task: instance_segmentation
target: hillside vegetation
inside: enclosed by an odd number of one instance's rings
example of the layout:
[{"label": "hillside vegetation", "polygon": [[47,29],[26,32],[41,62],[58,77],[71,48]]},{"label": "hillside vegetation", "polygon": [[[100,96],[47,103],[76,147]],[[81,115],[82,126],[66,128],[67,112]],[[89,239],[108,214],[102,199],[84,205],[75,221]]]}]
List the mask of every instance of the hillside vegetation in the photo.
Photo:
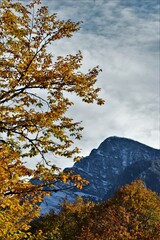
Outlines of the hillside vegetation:
[{"label": "hillside vegetation", "polygon": [[114,197],[105,202],[96,204],[89,202],[85,202],[79,197],[76,203],[63,203],[63,208],[59,216],[52,213],[41,217],[35,220],[32,224],[31,231],[33,235],[33,239],[37,239],[38,231],[42,234],[40,239],[69,240],[120,240],[128,239],[137,240],[149,240],[153,239],[160,240],[160,197],[155,193],[145,187],[142,181],[133,181],[130,185],[127,185],[119,190]]}]

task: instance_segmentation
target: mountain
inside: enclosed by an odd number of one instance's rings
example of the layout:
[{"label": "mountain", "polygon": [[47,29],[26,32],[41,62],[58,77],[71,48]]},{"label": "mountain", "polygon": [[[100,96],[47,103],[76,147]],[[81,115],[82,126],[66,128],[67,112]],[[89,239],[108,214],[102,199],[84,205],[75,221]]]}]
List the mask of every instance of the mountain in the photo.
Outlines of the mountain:
[{"label": "mountain", "polygon": [[65,197],[69,201],[74,201],[77,196],[79,195],[85,198],[95,201],[102,201],[112,197],[117,190],[126,184],[130,183],[136,179],[142,179],[145,185],[149,188],[158,193],[160,193],[160,150],[152,148],[136,141],[130,139],[117,137],[110,137],[103,141],[97,149],[92,150],[89,156],[82,158],[80,162],[75,163],[72,168],[65,169],[67,170],[73,170],[75,174],[79,174],[85,179],[89,180],[89,185],[84,186],[82,190],[75,188],[55,193],[51,193],[51,196],[45,198],[41,205],[42,211],[42,215],[52,209],[57,210],[59,207],[60,201],[61,203]]}]

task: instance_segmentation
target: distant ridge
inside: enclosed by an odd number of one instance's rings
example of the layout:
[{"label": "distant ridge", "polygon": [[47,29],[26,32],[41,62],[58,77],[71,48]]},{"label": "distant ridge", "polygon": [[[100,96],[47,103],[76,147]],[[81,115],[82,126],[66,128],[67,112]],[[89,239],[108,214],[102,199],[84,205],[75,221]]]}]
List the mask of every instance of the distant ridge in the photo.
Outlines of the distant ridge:
[{"label": "distant ridge", "polygon": [[126,138],[113,136],[106,139],[100,144],[98,148],[92,150],[89,156],[85,157],[79,162],[75,163],[72,168],[68,168],[76,173],[81,175],[85,179],[89,180],[89,185],[84,187],[80,190],[75,188],[71,190],[60,192],[55,193],[51,193],[51,196],[45,198],[41,205],[42,209],[42,214],[47,212],[52,209],[56,209],[59,203],[65,198],[69,201],[74,201],[78,195],[90,199],[94,201],[102,201],[107,199],[113,196],[116,191],[123,186],[131,182],[136,179],[142,179],[144,183],[147,187],[160,194],[160,150],[153,148],[134,140]]}]

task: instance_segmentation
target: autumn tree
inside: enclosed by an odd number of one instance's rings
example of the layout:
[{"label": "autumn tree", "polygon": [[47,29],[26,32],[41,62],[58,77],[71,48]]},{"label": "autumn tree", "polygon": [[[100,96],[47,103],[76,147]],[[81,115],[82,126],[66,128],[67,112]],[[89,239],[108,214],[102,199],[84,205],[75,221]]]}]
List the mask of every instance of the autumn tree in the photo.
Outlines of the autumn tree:
[{"label": "autumn tree", "polygon": [[[74,103],[71,99],[71,94],[73,93],[87,103],[91,103],[95,102],[100,105],[104,103],[102,99],[98,97],[100,89],[95,86],[100,69],[96,67],[83,74],[80,70],[82,62],[82,56],[81,51],[74,55],[60,56],[55,57],[48,50],[49,45],[61,39],[72,37],[73,33],[79,30],[81,24],[70,21],[58,20],[56,14],[50,14],[46,6],[42,6],[40,0],[34,0],[30,3],[25,5],[23,3],[10,0],[2,0],[0,4],[0,173],[0,239],[19,239],[24,236],[23,230],[28,229],[31,219],[38,215],[38,208],[36,202],[41,200],[41,192],[43,192],[43,183],[38,186],[32,185],[27,178],[40,178],[44,184],[54,183],[58,181],[71,181],[80,188],[85,181],[80,178],[82,177],[70,173],[61,171],[58,167],[54,165],[54,156],[64,157],[76,159],[80,149],[74,146],[74,139],[80,139],[82,127],[79,122],[76,122],[68,116],[68,110]],[[24,162],[27,158],[32,158],[34,162],[36,155],[40,161],[34,169],[27,168]],[[52,184],[53,190],[58,191]]]},{"label": "autumn tree", "polygon": [[81,236],[78,236],[74,239],[85,240],[97,240],[101,239],[108,240],[130,240],[145,240],[160,239],[160,197],[155,193],[145,187],[141,181],[136,181],[119,190],[115,196],[104,203],[98,204],[95,208],[91,217],[87,224],[83,227],[81,232]]},{"label": "autumn tree", "polygon": [[65,200],[62,206],[62,210],[58,216],[52,212],[44,216],[39,217],[33,221],[31,231],[34,238],[41,229],[43,238],[41,239],[68,240],[107,240],[145,240],[160,239],[160,197],[155,193],[145,187],[142,182],[138,180],[120,189],[113,198],[101,203],[94,204],[91,202],[85,202],[79,197],[75,203],[67,203]]},{"label": "autumn tree", "polygon": [[71,203],[64,201],[62,204],[60,213],[58,215],[53,212],[51,212],[43,216],[41,216],[37,218],[32,222],[30,231],[31,231],[33,236],[36,236],[40,229],[42,231],[42,235],[44,239],[48,239],[61,240],[59,239],[68,240],[75,240],[76,236],[81,234],[82,225],[83,226],[89,222],[92,215],[93,207],[94,207],[94,203],[89,201],[84,201],[81,197],[77,197],[76,201]]}]

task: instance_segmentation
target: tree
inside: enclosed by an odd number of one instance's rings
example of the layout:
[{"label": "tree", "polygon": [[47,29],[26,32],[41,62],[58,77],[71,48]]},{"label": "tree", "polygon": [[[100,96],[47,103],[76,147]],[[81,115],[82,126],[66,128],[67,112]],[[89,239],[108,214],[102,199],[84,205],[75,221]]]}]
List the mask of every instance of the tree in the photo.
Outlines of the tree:
[{"label": "tree", "polygon": [[98,204],[95,208],[91,217],[87,225],[82,228],[81,236],[77,236],[75,239],[99,240],[100,239],[110,240],[114,239],[119,240],[127,239],[136,240],[143,240],[160,239],[160,197],[155,193],[145,187],[141,181],[136,181],[128,185],[127,185],[118,191],[116,195],[111,199],[104,203]]},{"label": "tree", "polygon": [[74,203],[69,203],[65,200],[62,205],[62,209],[59,215],[54,214],[54,212],[50,212],[50,213],[44,216],[41,216],[37,218],[32,222],[31,226],[32,226],[30,231],[32,232],[33,236],[37,236],[37,232],[42,231],[42,235],[44,239],[48,239],[61,240],[59,239],[68,240],[74,240],[76,236],[80,235],[81,233],[82,226],[83,226],[89,222],[91,217],[94,205],[94,203],[89,201],[84,201],[81,197],[77,197],[76,202]]},{"label": "tree", "polygon": [[93,204],[92,202],[85,202],[79,197],[76,203],[70,203],[64,202],[62,209],[59,215],[56,215],[52,212],[45,216],[41,216],[33,221],[31,231],[33,236],[37,236],[40,229],[42,232],[43,239],[51,239],[58,240],[63,239],[86,240],[97,240],[101,239],[110,240],[130,240],[143,240],[160,239],[160,197],[155,193],[150,190],[145,188],[142,182],[138,180],[120,189],[114,197],[102,203]]},{"label": "tree", "polygon": [[[77,160],[78,148],[74,146],[74,139],[80,139],[82,127],[80,122],[76,122],[71,118],[67,114],[68,109],[74,104],[70,97],[73,92],[86,103],[91,103],[95,102],[100,105],[104,103],[102,99],[98,97],[100,89],[95,87],[98,75],[100,71],[99,67],[95,67],[86,73],[82,73],[80,70],[82,59],[82,55],[80,51],[75,55],[59,56],[55,59],[51,53],[47,51],[47,47],[54,42],[66,37],[70,38],[72,34],[80,29],[80,23],[75,23],[70,20],[66,21],[58,20],[56,14],[50,15],[46,6],[42,6],[40,0],[34,0],[27,5],[10,0],[2,0],[0,4],[0,96],[0,169],[1,173],[0,180],[0,213],[2,217],[0,219],[1,229],[0,236],[2,240],[6,238],[13,239],[20,238],[24,230],[29,228],[29,223],[33,217],[38,216],[38,208],[35,203],[41,200],[44,184],[54,183],[58,181],[62,181],[66,182],[71,181],[78,187],[82,187],[82,184],[87,183],[79,175],[75,175],[69,172],[64,172],[52,163],[55,155],[70,158]],[[37,155],[40,159],[35,169],[30,169],[25,166],[24,161],[27,157],[34,159]],[[38,186],[33,185],[27,179],[28,177],[39,178],[43,183]],[[58,191],[53,186],[53,190]]]}]

